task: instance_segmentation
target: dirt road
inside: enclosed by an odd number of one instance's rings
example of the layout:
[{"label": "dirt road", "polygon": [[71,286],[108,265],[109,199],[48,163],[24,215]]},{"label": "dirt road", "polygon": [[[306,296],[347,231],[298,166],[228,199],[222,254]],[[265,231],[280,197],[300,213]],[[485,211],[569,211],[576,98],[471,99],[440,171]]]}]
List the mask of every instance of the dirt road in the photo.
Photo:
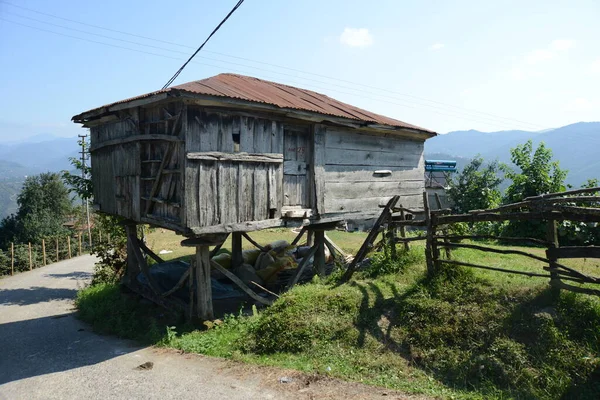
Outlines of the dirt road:
[{"label": "dirt road", "polygon": [[[73,301],[77,290],[89,281],[95,260],[92,256],[83,256],[0,280],[0,399],[197,399],[343,399],[408,398],[390,391],[327,379],[317,379],[293,372],[238,364],[222,360],[153,348],[142,348],[131,342],[117,338],[97,335],[74,316]],[[291,383],[280,383],[278,379],[284,376],[293,378]],[[149,369],[137,368],[148,361],[154,365]]]}]

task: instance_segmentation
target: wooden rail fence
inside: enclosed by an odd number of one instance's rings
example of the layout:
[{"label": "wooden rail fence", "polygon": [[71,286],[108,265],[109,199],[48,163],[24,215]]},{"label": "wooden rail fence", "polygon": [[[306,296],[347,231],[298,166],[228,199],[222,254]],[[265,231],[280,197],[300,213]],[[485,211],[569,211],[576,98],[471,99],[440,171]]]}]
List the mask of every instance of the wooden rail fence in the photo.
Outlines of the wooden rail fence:
[{"label": "wooden rail fence", "polygon": [[[371,232],[376,234],[387,230],[380,242],[376,244],[365,242],[365,246],[375,249],[387,241],[394,250],[397,243],[401,243],[407,250],[410,242],[425,241],[425,253],[428,274],[433,274],[445,264],[537,277],[548,278],[551,286],[560,289],[600,296],[600,281],[600,277],[592,276],[565,265],[560,260],[578,258],[589,258],[600,259],[600,243],[584,246],[561,246],[557,227],[559,222],[570,221],[595,225],[600,223],[600,196],[594,195],[600,192],[600,187],[595,187],[564,192],[547,194],[528,198],[521,202],[485,210],[474,210],[464,214],[452,214],[450,209],[441,209],[441,201],[437,198],[437,210],[431,210],[427,194],[423,192],[424,210],[411,210],[397,204],[399,199],[393,198],[387,206]],[[489,235],[454,235],[448,233],[451,226],[458,223],[497,222],[504,221],[541,221],[547,225],[547,234],[545,239],[526,237],[509,237]],[[533,259],[546,264],[539,272],[532,272],[471,263],[452,258],[452,250],[463,248],[498,254],[513,254]],[[463,243],[462,240],[493,240],[517,244],[541,246],[546,248],[545,257],[521,250],[496,248],[485,244]],[[413,227],[424,229],[424,233],[414,237],[407,237],[406,227]],[[345,278],[349,279],[354,269],[349,267]],[[573,285],[573,283],[586,284],[586,287]],[[361,262],[362,258],[353,263]],[[386,212],[391,208],[392,212]]]},{"label": "wooden rail fence", "polygon": [[[87,238],[86,234],[79,233],[74,235],[60,236],[42,239],[40,243],[11,243],[9,248],[5,250],[0,249],[0,275],[14,275],[16,272],[30,270],[63,260],[78,256],[90,251],[92,247]],[[93,243],[110,242],[110,235],[103,235],[98,231],[93,239]]]}]

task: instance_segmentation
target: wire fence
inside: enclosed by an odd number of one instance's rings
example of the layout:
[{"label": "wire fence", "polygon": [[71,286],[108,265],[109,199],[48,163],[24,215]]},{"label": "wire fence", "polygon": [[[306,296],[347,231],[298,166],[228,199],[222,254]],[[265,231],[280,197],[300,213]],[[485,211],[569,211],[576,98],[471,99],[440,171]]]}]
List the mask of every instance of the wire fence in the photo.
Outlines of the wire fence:
[{"label": "wire fence", "polygon": [[0,276],[5,275],[13,275],[19,272],[28,271],[60,261],[90,253],[95,245],[106,242],[110,243],[111,239],[109,234],[104,234],[100,231],[92,231],[91,238],[88,237],[87,233],[74,233],[70,235],[45,238],[39,243],[11,243],[7,249],[0,249]]}]

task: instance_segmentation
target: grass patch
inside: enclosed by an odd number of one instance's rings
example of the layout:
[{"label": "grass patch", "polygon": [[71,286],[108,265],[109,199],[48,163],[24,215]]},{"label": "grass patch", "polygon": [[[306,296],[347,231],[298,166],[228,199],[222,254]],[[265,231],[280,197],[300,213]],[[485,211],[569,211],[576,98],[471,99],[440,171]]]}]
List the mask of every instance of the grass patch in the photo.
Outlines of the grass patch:
[{"label": "grass patch", "polygon": [[[161,318],[159,312],[122,293],[114,285],[100,285],[82,290],[77,301],[81,316],[98,330],[186,351],[254,363],[289,368],[398,389],[406,392],[458,399],[508,398],[529,399],[600,399],[600,302],[597,298],[565,292],[557,296],[549,290],[546,279],[525,277],[490,271],[445,268],[432,278],[425,278],[422,247],[413,246],[415,250],[401,255],[400,260],[392,263],[383,255],[374,255],[370,268],[356,274],[353,283],[338,286],[333,282],[316,280],[312,283],[298,286],[284,295],[271,307],[249,316],[228,316],[208,329],[190,331],[189,327],[162,328],[176,323]],[[542,263],[519,256],[482,253],[471,249],[453,250],[453,257],[469,262],[541,272]],[[570,260],[571,266],[592,274],[598,267],[586,260]],[[357,234],[351,246],[356,249],[362,240]],[[542,255],[543,249],[519,248]],[[283,230],[275,230],[272,234],[282,238]],[[343,246],[343,239],[333,239]]]}]

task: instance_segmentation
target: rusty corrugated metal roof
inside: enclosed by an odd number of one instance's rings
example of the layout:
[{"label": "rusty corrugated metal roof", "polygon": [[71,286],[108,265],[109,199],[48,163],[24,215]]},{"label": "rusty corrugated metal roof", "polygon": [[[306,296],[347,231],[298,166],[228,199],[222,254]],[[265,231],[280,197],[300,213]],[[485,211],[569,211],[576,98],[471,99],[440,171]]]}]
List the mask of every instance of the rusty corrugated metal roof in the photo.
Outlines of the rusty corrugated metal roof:
[{"label": "rusty corrugated metal roof", "polygon": [[413,129],[434,134],[434,132],[414,125],[367,111],[339,101],[320,93],[243,75],[224,73],[205,79],[191,82],[113,103],[91,110],[74,117],[73,120],[80,120],[83,114],[110,107],[114,105],[163,93],[173,93],[177,92],[229,98],[270,105],[285,109],[293,109],[344,118],[352,120],[385,125],[401,128]]}]

